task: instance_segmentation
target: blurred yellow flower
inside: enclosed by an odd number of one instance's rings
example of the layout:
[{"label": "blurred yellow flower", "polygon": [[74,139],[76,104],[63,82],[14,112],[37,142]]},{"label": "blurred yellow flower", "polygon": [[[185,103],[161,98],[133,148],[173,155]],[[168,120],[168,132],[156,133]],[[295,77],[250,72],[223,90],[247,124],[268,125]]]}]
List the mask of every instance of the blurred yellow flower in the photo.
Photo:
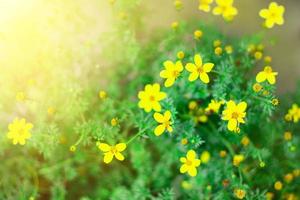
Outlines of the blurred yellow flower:
[{"label": "blurred yellow flower", "polygon": [[147,112],[149,112],[153,109],[155,111],[160,112],[161,110],[161,106],[159,102],[167,97],[166,93],[160,91],[160,85],[157,83],[153,84],[147,84],[145,87],[144,91],[140,91],[138,94],[138,97],[140,100],[138,104],[139,107],[143,109]]},{"label": "blurred yellow flower", "polygon": [[230,21],[233,20],[234,16],[236,16],[238,14],[238,10],[232,5],[234,1],[232,0],[216,0],[217,8],[216,6],[213,10],[213,14],[216,15],[222,15],[223,17],[226,21]]},{"label": "blurred yellow flower", "polygon": [[198,106],[196,101],[190,101],[188,106],[190,110],[193,110],[197,108],[197,106]]},{"label": "blurred yellow flower", "polygon": [[154,117],[155,121],[159,123],[159,125],[155,128],[154,133],[156,136],[160,136],[166,129],[168,132],[172,132],[173,131],[171,119],[171,113],[170,111],[166,111],[163,115],[159,113],[154,113]]},{"label": "blurred yellow flower", "polygon": [[174,3],[175,9],[177,10],[181,10],[183,7],[182,1],[180,0],[175,0]]},{"label": "blurred yellow flower", "polygon": [[181,143],[182,145],[186,145],[188,142],[187,138],[183,138],[182,140],[181,138]]},{"label": "blurred yellow flower", "polygon": [[284,134],[284,138],[287,142],[288,141],[292,139],[292,133],[288,131],[287,130]]},{"label": "blurred yellow flower", "polygon": [[215,54],[219,56],[222,54],[223,50],[221,47],[216,47],[214,51]]},{"label": "blurred yellow flower", "polygon": [[178,53],[177,51],[177,58],[181,60],[183,59],[185,55],[183,51],[179,51]]},{"label": "blurred yellow flower", "polygon": [[283,185],[281,181],[276,181],[274,185],[274,189],[279,191],[280,190],[282,189]]},{"label": "blurred yellow flower", "polygon": [[196,168],[200,165],[201,161],[195,157],[197,157],[195,150],[189,150],[186,155],[186,157],[181,157],[179,161],[183,163],[180,169],[180,172],[183,173],[187,173],[191,176],[193,177],[197,175],[197,170]]},{"label": "blurred yellow flower", "polygon": [[225,150],[221,150],[219,153],[219,156],[222,158],[226,157],[227,153]]},{"label": "blurred yellow flower", "polygon": [[266,64],[270,64],[272,61],[272,57],[270,56],[266,56],[264,57],[264,61]]},{"label": "blurred yellow flower", "polygon": [[218,113],[220,108],[223,103],[224,105],[224,101],[220,101],[214,100],[212,98],[211,102],[210,102],[205,110],[207,112],[211,112]]},{"label": "blurred yellow flower", "polygon": [[258,92],[262,90],[263,87],[258,83],[255,83],[252,88],[254,92]]},{"label": "blurred yellow flower", "polygon": [[213,0],[199,0],[199,5],[198,9],[201,10],[205,12],[210,12],[211,8],[211,6],[210,6],[213,2]]},{"label": "blurred yellow flower", "polygon": [[103,153],[104,151],[104,163],[109,164],[113,159],[115,156],[117,160],[123,161],[125,159],[121,152],[122,152],[126,149],[127,145],[124,143],[119,143],[114,146],[111,146],[105,143],[100,143],[99,142],[98,147]]},{"label": "blurred yellow flower", "polygon": [[232,54],[233,50],[233,47],[231,45],[227,45],[226,47],[225,45],[225,50],[227,54]]},{"label": "blurred yellow flower", "polygon": [[179,24],[177,21],[173,21],[175,22],[172,22],[171,27],[175,30],[178,28]]},{"label": "blurred yellow flower", "polygon": [[220,45],[222,44],[221,40],[217,39],[219,40],[214,40],[213,42],[213,46],[216,47],[222,46]]},{"label": "blurred yellow flower", "polygon": [[275,98],[271,100],[271,103],[275,106],[279,105],[279,100],[276,98]]},{"label": "blurred yellow flower", "polygon": [[250,141],[250,139],[246,136],[244,136],[241,141],[242,145],[245,147],[249,145]]},{"label": "blurred yellow flower", "polygon": [[19,143],[20,145],[24,145],[25,144],[27,139],[31,138],[31,134],[30,131],[33,127],[33,124],[29,123],[26,123],[26,119],[22,118],[22,119],[15,118],[13,122],[8,125],[8,130],[7,137],[8,139],[12,139],[13,144],[15,145]]},{"label": "blurred yellow flower", "polygon": [[187,181],[182,181],[181,183],[181,187],[186,190],[188,190],[192,189],[192,184]]},{"label": "blurred yellow flower", "polygon": [[111,121],[111,126],[117,126],[118,124],[118,118],[112,118]]},{"label": "blurred yellow flower", "polygon": [[246,191],[242,189],[236,188],[238,189],[234,189],[234,194],[237,199],[244,199],[244,198],[246,195]]},{"label": "blurred yellow flower", "polygon": [[247,103],[245,102],[241,102],[238,104],[237,105],[234,101],[230,100],[230,101],[226,103],[226,108],[222,113],[222,119],[228,121],[228,125],[227,126],[228,130],[236,132],[238,131],[239,124],[241,123],[245,123],[244,118],[246,117],[246,113]]},{"label": "blurred yellow flower", "polygon": [[267,192],[266,195],[266,200],[272,200],[274,198],[274,194],[271,192]]},{"label": "blurred yellow flower", "polygon": [[165,61],[163,64],[165,68],[165,69],[160,72],[160,76],[161,78],[165,78],[167,80],[164,82],[164,86],[167,87],[171,87],[174,83],[176,79],[180,76],[180,74],[183,70],[183,66],[181,62],[182,61],[177,61],[176,63],[172,63],[174,62],[167,60],[169,61]]},{"label": "blurred yellow flower", "polygon": [[288,110],[288,114],[286,116],[287,121],[289,121],[293,120],[294,123],[297,123],[299,121],[300,117],[300,109],[297,104],[293,104],[291,108]]},{"label": "blurred yellow flower", "polygon": [[70,146],[69,150],[72,152],[75,152],[76,151],[76,147],[77,146],[74,145]]},{"label": "blurred yellow flower", "polygon": [[24,92],[18,92],[16,95],[16,100],[21,102],[26,100],[26,96]]},{"label": "blurred yellow flower", "polygon": [[48,107],[47,112],[49,116],[50,114],[50,116],[54,114],[55,112],[55,108],[53,107]]},{"label": "blurred yellow flower", "polygon": [[204,151],[204,153],[203,151],[200,157],[201,162],[204,163],[208,163],[210,159],[210,153],[208,151]]},{"label": "blurred yellow flower", "polygon": [[197,41],[198,40],[202,37],[203,33],[201,30],[198,30],[194,31],[194,37]]},{"label": "blurred yellow flower", "polygon": [[285,11],[285,10],[284,6],[279,5],[275,2],[271,2],[268,9],[264,9],[260,10],[259,14],[263,19],[264,17],[265,21],[264,25],[268,28],[272,28],[275,24],[282,25],[284,24],[284,20],[283,15]]},{"label": "blurred yellow flower", "polygon": [[270,84],[275,84],[276,80],[276,76],[279,74],[277,72],[273,72],[272,68],[270,66],[266,66],[263,71],[259,72],[256,77],[256,81],[260,83],[261,82],[263,82],[267,80]]},{"label": "blurred yellow flower", "polygon": [[287,173],[284,177],[285,182],[290,183],[294,178],[293,174],[291,173]]},{"label": "blurred yellow flower", "polygon": [[244,155],[240,154],[236,154],[238,155],[234,155],[233,160],[233,165],[235,166],[239,166],[242,161],[243,163],[244,159]]},{"label": "blurred yellow flower", "polygon": [[107,93],[105,91],[101,90],[99,93],[99,98],[101,99],[105,99],[107,97]]},{"label": "blurred yellow flower", "polygon": [[254,54],[254,58],[257,60],[259,60],[263,57],[263,53],[260,51],[256,51]]},{"label": "blurred yellow flower", "polygon": [[190,82],[194,81],[199,77],[202,82],[208,84],[210,80],[209,79],[208,73],[211,71],[214,66],[214,64],[212,63],[206,63],[203,65],[201,56],[198,54],[197,53],[194,57],[194,63],[187,63],[186,67],[185,65],[186,70],[190,72],[189,78],[188,78]]}]

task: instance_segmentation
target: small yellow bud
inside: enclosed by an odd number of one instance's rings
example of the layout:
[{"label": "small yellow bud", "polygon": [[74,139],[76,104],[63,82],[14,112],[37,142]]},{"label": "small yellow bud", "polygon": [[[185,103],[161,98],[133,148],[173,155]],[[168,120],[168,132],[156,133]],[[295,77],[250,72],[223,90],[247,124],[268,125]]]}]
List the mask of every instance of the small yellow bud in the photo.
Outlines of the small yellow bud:
[{"label": "small yellow bud", "polygon": [[271,93],[269,91],[265,90],[264,89],[263,94],[265,96],[267,96]]},{"label": "small yellow bud", "polygon": [[250,141],[250,139],[246,136],[244,136],[241,141],[242,145],[245,147],[249,145]]},{"label": "small yellow bud", "polygon": [[281,181],[276,181],[274,185],[274,189],[279,191],[280,190],[282,189],[283,185]]},{"label": "small yellow bud", "polygon": [[179,51],[178,53],[177,51],[177,58],[181,60],[183,59],[185,55],[183,51]]},{"label": "small yellow bud", "polygon": [[221,47],[216,47],[214,51],[215,54],[219,56],[221,55],[223,51]]},{"label": "small yellow bud", "polygon": [[175,22],[172,22],[171,27],[175,30],[178,28],[179,24],[177,21],[173,21]]},{"label": "small yellow bud", "polygon": [[258,92],[262,90],[262,86],[258,83],[255,83],[252,88],[254,92]]},{"label": "small yellow bud", "polygon": [[197,108],[197,102],[195,101],[190,101],[188,106],[190,110],[193,110]]},{"label": "small yellow bud", "polygon": [[285,182],[290,183],[293,179],[294,178],[292,173],[289,173],[285,175],[284,178]]},{"label": "small yellow bud", "polygon": [[265,167],[265,162],[261,161],[259,165],[262,169],[263,168]]},{"label": "small yellow bud", "polygon": [[300,169],[297,169],[293,170],[293,175],[296,177],[300,176]]},{"label": "small yellow bud", "polygon": [[111,118],[111,125],[113,126],[117,126],[118,124],[118,119],[117,118],[113,118],[112,120]]},{"label": "small yellow bud", "polygon": [[241,162],[245,161],[244,160],[244,156],[241,154],[237,154],[239,155],[234,155],[233,160],[233,165],[235,166],[239,166]]},{"label": "small yellow bud", "polygon": [[48,107],[47,111],[48,115],[53,115],[55,113],[55,109],[52,107]]},{"label": "small yellow bud", "polygon": [[292,133],[288,131],[287,130],[284,134],[284,139],[288,141],[292,139]]},{"label": "small yellow bud", "polygon": [[192,189],[192,184],[187,181],[182,181],[181,183],[181,187],[186,190],[188,190]]},{"label": "small yellow bud", "polygon": [[204,153],[203,151],[200,157],[201,162],[204,163],[208,163],[210,159],[210,153],[208,151],[204,151]]},{"label": "small yellow bud", "polygon": [[257,50],[262,51],[264,50],[264,45],[263,44],[259,44],[257,47]]},{"label": "small yellow bud", "polygon": [[104,99],[107,98],[107,93],[106,92],[102,90],[102,91],[99,92],[99,97],[100,99]]},{"label": "small yellow bud", "polygon": [[76,151],[76,147],[77,146],[73,145],[69,147],[71,148],[69,149],[71,152],[75,152]]},{"label": "small yellow bud", "polygon": [[244,199],[244,198],[246,194],[245,190],[241,189],[235,189],[234,192],[235,197],[238,199]]},{"label": "small yellow bud", "polygon": [[279,100],[277,98],[273,98],[275,99],[272,99],[271,103],[275,106],[277,106],[279,104]]},{"label": "small yellow bud", "polygon": [[203,34],[201,30],[196,30],[194,33],[194,38],[198,40],[202,37]]},{"label": "small yellow bud", "polygon": [[266,195],[266,200],[272,200],[274,198],[274,194],[271,192],[267,192]]},{"label": "small yellow bud", "polygon": [[266,56],[264,57],[264,61],[266,64],[270,64],[272,60],[272,57],[270,56]]},{"label": "small yellow bud", "polygon": [[188,142],[187,138],[183,138],[181,141],[182,146],[183,145],[186,145]]},{"label": "small yellow bud", "polygon": [[177,10],[181,10],[183,7],[183,5],[181,1],[179,0],[175,0],[174,3],[175,9]]},{"label": "small yellow bud", "polygon": [[222,158],[226,157],[227,153],[225,150],[221,150],[219,153],[220,157]]},{"label": "small yellow bud", "polygon": [[257,50],[254,54],[254,56],[256,60],[260,60],[261,59],[263,55],[262,52],[258,51]]},{"label": "small yellow bud", "polygon": [[286,114],[285,116],[285,120],[288,121],[292,121],[292,116],[290,114]]},{"label": "small yellow bud", "polygon": [[226,47],[225,45],[225,50],[227,54],[231,54],[233,51],[233,50],[232,46],[228,45]]},{"label": "small yellow bud", "polygon": [[220,40],[214,40],[213,45],[215,47],[220,47],[222,43]]}]

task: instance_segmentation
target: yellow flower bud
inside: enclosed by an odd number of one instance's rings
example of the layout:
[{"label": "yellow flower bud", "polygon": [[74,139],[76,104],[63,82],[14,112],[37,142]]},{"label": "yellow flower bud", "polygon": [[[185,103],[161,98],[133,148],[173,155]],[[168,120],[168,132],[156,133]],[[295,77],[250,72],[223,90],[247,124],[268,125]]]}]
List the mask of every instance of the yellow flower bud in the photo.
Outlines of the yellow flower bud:
[{"label": "yellow flower bud", "polygon": [[111,125],[113,126],[117,126],[118,124],[118,119],[117,118],[113,118],[112,120],[111,118]]},{"label": "yellow flower bud", "polygon": [[226,157],[227,153],[225,150],[221,150],[219,153],[220,157],[222,158]]},{"label": "yellow flower bud", "polygon": [[188,142],[187,138],[183,138],[181,141],[182,146],[183,145],[186,145]]},{"label": "yellow flower bud", "polygon": [[285,182],[290,183],[293,179],[294,178],[292,173],[289,173],[285,175],[284,178]]},{"label": "yellow flower bud", "polygon": [[262,52],[258,51],[257,50],[254,54],[254,56],[256,60],[260,60],[261,59],[263,55]]},{"label": "yellow flower bud", "polygon": [[232,46],[228,45],[226,47],[225,45],[225,50],[227,54],[231,54],[233,51],[233,50]]},{"label": "yellow flower bud", "polygon": [[69,147],[71,148],[69,149],[71,152],[75,152],[76,151],[76,147],[77,146],[73,145]]},{"label": "yellow flower bud", "polygon": [[188,106],[190,110],[193,110],[197,108],[197,102],[195,101],[190,101]]},{"label": "yellow flower bud", "polygon": [[201,30],[196,30],[194,33],[194,38],[198,40],[202,37],[203,34]]},{"label": "yellow flower bud", "polygon": [[242,145],[245,147],[249,145],[250,141],[250,139],[246,136],[244,136],[241,141]]},{"label": "yellow flower bud", "polygon": [[276,181],[274,185],[274,189],[279,191],[280,190],[282,189],[283,185],[281,181]]},{"label": "yellow flower bud", "polygon": [[107,98],[107,93],[106,92],[102,90],[102,91],[99,92],[99,97],[100,99],[104,99]]},{"label": "yellow flower bud", "polygon": [[210,153],[208,151],[204,151],[204,153],[203,151],[200,157],[201,162],[204,163],[208,163],[210,159]]},{"label": "yellow flower bud", "polygon": [[222,54],[223,51],[221,47],[216,47],[214,51],[217,56],[218,54],[218,56]]},{"label": "yellow flower bud", "polygon": [[214,40],[213,45],[214,47],[218,47],[221,46],[222,42],[219,40]]},{"label": "yellow flower bud", "polygon": [[262,90],[262,86],[258,83],[255,83],[252,88],[254,92],[258,92]]},{"label": "yellow flower bud", "polygon": [[183,59],[185,55],[183,51],[179,51],[178,53],[177,51],[177,58],[181,60]]},{"label": "yellow flower bud", "polygon": [[287,130],[284,134],[284,139],[288,141],[292,139],[292,133],[288,131]]}]

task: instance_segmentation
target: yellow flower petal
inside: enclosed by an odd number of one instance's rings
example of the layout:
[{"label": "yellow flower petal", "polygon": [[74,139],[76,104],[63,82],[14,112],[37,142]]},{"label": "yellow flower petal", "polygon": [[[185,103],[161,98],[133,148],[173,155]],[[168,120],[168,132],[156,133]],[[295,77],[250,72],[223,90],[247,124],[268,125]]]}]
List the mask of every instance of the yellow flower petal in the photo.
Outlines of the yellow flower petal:
[{"label": "yellow flower petal", "polygon": [[185,67],[187,71],[192,72],[198,71],[197,70],[197,66],[196,68],[195,64],[191,63],[187,63]]},{"label": "yellow flower petal", "polygon": [[264,82],[265,81],[267,77],[265,72],[259,72],[256,77],[256,81],[260,83],[260,82]]},{"label": "yellow flower petal", "polygon": [[202,66],[202,59],[200,55],[198,54],[197,53],[194,57],[194,61],[197,67],[198,65],[198,67],[201,66]]},{"label": "yellow flower petal", "polygon": [[117,160],[123,161],[125,158],[121,153],[117,152],[116,154],[115,152],[115,156]]},{"label": "yellow flower petal", "polygon": [[125,150],[127,146],[126,143],[120,143],[118,144],[114,147],[118,150],[117,151],[121,152]]},{"label": "yellow flower petal", "polygon": [[108,164],[109,163],[112,161],[113,157],[113,153],[109,152],[108,152],[104,154],[104,163]]},{"label": "yellow flower petal", "polygon": [[205,63],[203,66],[204,71],[206,72],[210,72],[214,66],[214,64],[212,63]]},{"label": "yellow flower petal", "polygon": [[188,166],[185,164],[183,164],[180,168],[180,173],[186,173],[188,170]]},{"label": "yellow flower petal", "polygon": [[196,152],[193,150],[189,150],[187,154],[187,159],[190,160],[194,160],[196,157]]},{"label": "yellow flower petal", "polygon": [[199,77],[199,73],[197,72],[192,72],[189,76],[188,80],[192,82],[193,81],[194,81]]},{"label": "yellow flower petal", "polygon": [[270,74],[272,75],[268,75],[267,78],[268,82],[271,84],[275,84],[276,80],[274,75]]},{"label": "yellow flower petal", "polygon": [[155,114],[153,115],[156,122],[161,123],[165,122],[164,121],[164,116],[162,114],[155,112],[157,113],[153,113]]},{"label": "yellow flower petal", "polygon": [[195,177],[197,174],[197,169],[194,167],[190,167],[188,170],[188,174],[193,177]]},{"label": "yellow flower petal", "polygon": [[110,151],[111,150],[111,146],[105,143],[100,143],[98,147],[101,151],[106,152]]},{"label": "yellow flower petal", "polygon": [[247,103],[245,102],[240,102],[237,106],[238,111],[240,112],[244,112],[245,111],[247,107]]},{"label": "yellow flower petal", "polygon": [[169,78],[165,81],[164,86],[166,87],[170,87],[174,84],[175,80],[175,78]]},{"label": "yellow flower petal", "polygon": [[259,15],[263,18],[268,18],[269,16],[269,10],[267,9],[262,9],[259,13]]},{"label": "yellow flower petal", "polygon": [[169,121],[171,118],[171,113],[168,109],[164,114],[164,119],[165,121]]},{"label": "yellow flower petal", "polygon": [[175,69],[179,71],[179,72],[183,71],[183,66],[181,61],[177,61],[175,65]]},{"label": "yellow flower petal", "polygon": [[228,126],[227,124],[228,130],[232,131],[236,130],[237,126],[237,120],[235,119],[230,119],[228,122]]},{"label": "yellow flower petal", "polygon": [[166,127],[163,125],[159,125],[155,128],[154,133],[156,136],[160,136],[165,130]]},{"label": "yellow flower petal", "polygon": [[200,73],[200,77],[201,81],[207,84],[208,82],[209,84],[209,75],[208,77],[207,73],[203,72],[204,73]]}]

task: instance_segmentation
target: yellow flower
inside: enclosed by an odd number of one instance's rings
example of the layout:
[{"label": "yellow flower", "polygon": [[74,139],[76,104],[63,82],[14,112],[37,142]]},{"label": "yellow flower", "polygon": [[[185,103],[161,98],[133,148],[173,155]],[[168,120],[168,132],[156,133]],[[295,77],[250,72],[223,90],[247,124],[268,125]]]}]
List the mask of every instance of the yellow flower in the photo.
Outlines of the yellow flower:
[{"label": "yellow flower", "polygon": [[7,138],[12,139],[13,144],[15,145],[19,143],[20,145],[24,145],[25,144],[27,139],[31,138],[31,134],[30,131],[33,127],[33,124],[29,123],[26,123],[26,119],[22,118],[22,119],[15,118],[13,122],[8,125],[8,129]]},{"label": "yellow flower", "polygon": [[198,40],[201,38],[203,34],[201,30],[197,30],[195,31],[194,32],[194,38]]},{"label": "yellow flower", "polygon": [[279,100],[277,98],[273,98],[275,99],[272,99],[271,103],[275,106],[277,106],[279,104]]},{"label": "yellow flower", "polygon": [[186,173],[186,172],[191,176],[193,177],[197,175],[197,170],[196,168],[200,165],[201,161],[195,157],[197,157],[195,150],[189,150],[186,155],[186,157],[181,157],[179,161],[183,163],[180,169],[181,174],[182,173]]},{"label": "yellow flower", "polygon": [[252,88],[254,92],[258,92],[262,90],[263,87],[258,83],[255,83]]},{"label": "yellow flower", "polygon": [[182,140],[181,138],[181,143],[182,145],[186,145],[188,142],[187,138],[183,138]]},{"label": "yellow flower", "polygon": [[300,176],[300,169],[297,169],[293,170],[293,175],[296,177]]},{"label": "yellow flower", "polygon": [[285,182],[290,183],[294,178],[292,173],[289,173],[285,175],[284,178]]},{"label": "yellow flower", "polygon": [[220,101],[212,100],[211,101],[208,105],[208,107],[204,110],[207,112],[211,112],[218,113],[220,108],[223,103],[224,105],[224,101]]},{"label": "yellow flower", "polygon": [[159,113],[154,113],[154,118],[156,122],[161,123],[155,128],[154,132],[156,136],[159,136],[166,130],[171,133],[173,131],[171,119],[171,113],[170,111],[166,111],[163,115]]},{"label": "yellow flower", "polygon": [[177,51],[177,58],[181,60],[183,59],[185,55],[183,51],[179,51],[178,53]]},{"label": "yellow flower", "polygon": [[278,73],[277,72],[273,72],[272,68],[270,66],[266,66],[263,71],[259,72],[256,77],[256,81],[260,83],[261,82],[263,82],[267,80],[270,84],[275,84],[276,80],[276,77],[274,77],[278,75]]},{"label": "yellow flower", "polygon": [[172,22],[171,27],[175,30],[178,28],[179,24],[177,21],[173,21],[175,22]]},{"label": "yellow flower", "polygon": [[160,85],[156,83],[152,85],[150,84],[148,84],[146,85],[144,91],[140,91],[138,94],[138,97],[140,100],[138,104],[139,107],[143,109],[147,112],[149,112],[153,109],[155,111],[160,112],[161,110],[161,106],[159,102],[167,97],[166,93],[160,91]]},{"label": "yellow flower", "polygon": [[282,189],[283,185],[281,181],[276,181],[274,185],[275,190],[279,190],[278,191]]},{"label": "yellow flower", "polygon": [[214,47],[218,47],[221,46],[222,42],[219,40],[214,40],[213,45]]},{"label": "yellow flower", "polygon": [[187,181],[182,181],[181,183],[181,187],[186,190],[188,190],[192,189],[192,184]]},{"label": "yellow flower", "polygon": [[268,28],[272,28],[275,24],[281,25],[285,24],[284,23],[283,15],[285,10],[284,6],[279,5],[275,2],[271,2],[268,9],[264,9],[260,10],[259,14],[263,19],[264,17],[265,21],[264,25]]},{"label": "yellow flower", "polygon": [[272,200],[274,198],[274,194],[271,192],[267,192],[266,195],[266,200]]},{"label": "yellow flower", "polygon": [[262,58],[263,54],[262,52],[258,51],[257,50],[254,54],[254,56],[256,60],[260,60]]},{"label": "yellow flower", "polygon": [[187,71],[191,72],[188,79],[192,82],[193,81],[194,81],[199,77],[201,81],[207,84],[210,80],[209,79],[208,73],[211,71],[214,66],[214,64],[212,63],[206,63],[203,65],[201,56],[198,54],[197,53],[194,57],[194,63],[187,63],[187,65],[185,67]]},{"label": "yellow flower", "polygon": [[216,15],[222,15],[223,17],[226,21],[230,21],[238,14],[238,10],[231,4],[233,4],[233,0],[216,0],[217,5],[218,6],[213,9],[213,14]]},{"label": "yellow flower", "polygon": [[242,145],[245,147],[249,145],[250,141],[250,139],[246,136],[244,136],[241,141]]},{"label": "yellow flower", "polygon": [[183,70],[183,66],[181,62],[182,61],[176,61],[178,62],[174,63],[171,61],[165,61],[163,64],[165,68],[165,69],[160,72],[160,77],[166,79],[165,84],[164,82],[165,87],[170,87],[174,84],[175,80],[179,77],[180,74]]},{"label": "yellow flower", "polygon": [[210,153],[208,151],[204,151],[204,153],[203,151],[200,157],[201,162],[204,163],[208,163],[210,159]]},{"label": "yellow flower", "polygon": [[244,198],[246,194],[245,190],[237,188],[238,189],[234,189],[234,194],[237,199],[244,199]]},{"label": "yellow flower", "polygon": [[264,57],[264,61],[266,64],[270,64],[272,60],[272,57],[270,56],[266,56]]},{"label": "yellow flower", "polygon": [[21,102],[25,100],[26,100],[26,96],[24,92],[18,92],[16,95],[16,100]]},{"label": "yellow flower", "polygon": [[222,158],[226,157],[227,153],[225,150],[221,150],[219,153],[220,157]]},{"label": "yellow flower", "polygon": [[176,0],[174,1],[174,5],[176,9],[177,10],[181,10],[183,6],[182,2],[180,1],[182,0]]},{"label": "yellow flower", "polygon": [[223,51],[221,47],[216,47],[214,51],[215,54],[219,56],[220,55],[221,55]]},{"label": "yellow flower", "polygon": [[233,165],[235,166],[239,166],[242,161],[243,163],[244,159],[244,155],[240,154],[236,155],[234,155],[233,160]]},{"label": "yellow flower", "polygon": [[107,93],[105,91],[101,90],[99,93],[99,98],[101,99],[105,99],[107,97]]},{"label": "yellow flower", "polygon": [[297,104],[293,104],[291,108],[288,110],[288,114],[286,116],[287,121],[289,121],[293,120],[294,123],[297,123],[299,121],[300,117],[300,109]]},{"label": "yellow flower", "polygon": [[111,126],[117,126],[118,124],[118,119],[116,118],[112,118],[111,121]]},{"label": "yellow flower", "polygon": [[127,145],[124,143],[119,143],[114,146],[111,146],[105,143],[100,143],[99,142],[98,147],[103,153],[104,151],[104,163],[108,164],[109,163],[111,162],[114,157],[116,157],[117,160],[123,161],[125,159],[123,155],[120,153],[122,152],[126,149]]},{"label": "yellow flower", "polygon": [[233,49],[231,45],[227,45],[226,47],[225,45],[225,50],[227,54],[231,54],[233,51]]},{"label": "yellow flower", "polygon": [[205,12],[209,12],[211,9],[210,4],[212,4],[213,0],[199,0],[199,5],[198,9],[204,11]]},{"label": "yellow flower", "polygon": [[193,110],[197,108],[197,106],[198,106],[196,101],[190,101],[188,106],[190,110]]},{"label": "yellow flower", "polygon": [[266,164],[264,163],[266,162],[261,161],[259,164],[260,167],[263,168],[264,168]]},{"label": "yellow flower", "polygon": [[77,146],[74,145],[70,146],[69,150],[72,152],[75,152],[76,151],[76,147]]},{"label": "yellow flower", "polygon": [[227,126],[228,130],[237,132],[240,123],[245,123],[244,118],[246,117],[246,113],[247,103],[245,102],[240,102],[240,103],[236,105],[236,104],[234,101],[230,100],[226,105],[226,109],[223,111],[222,116],[223,114],[222,119],[228,121],[228,125]]}]

